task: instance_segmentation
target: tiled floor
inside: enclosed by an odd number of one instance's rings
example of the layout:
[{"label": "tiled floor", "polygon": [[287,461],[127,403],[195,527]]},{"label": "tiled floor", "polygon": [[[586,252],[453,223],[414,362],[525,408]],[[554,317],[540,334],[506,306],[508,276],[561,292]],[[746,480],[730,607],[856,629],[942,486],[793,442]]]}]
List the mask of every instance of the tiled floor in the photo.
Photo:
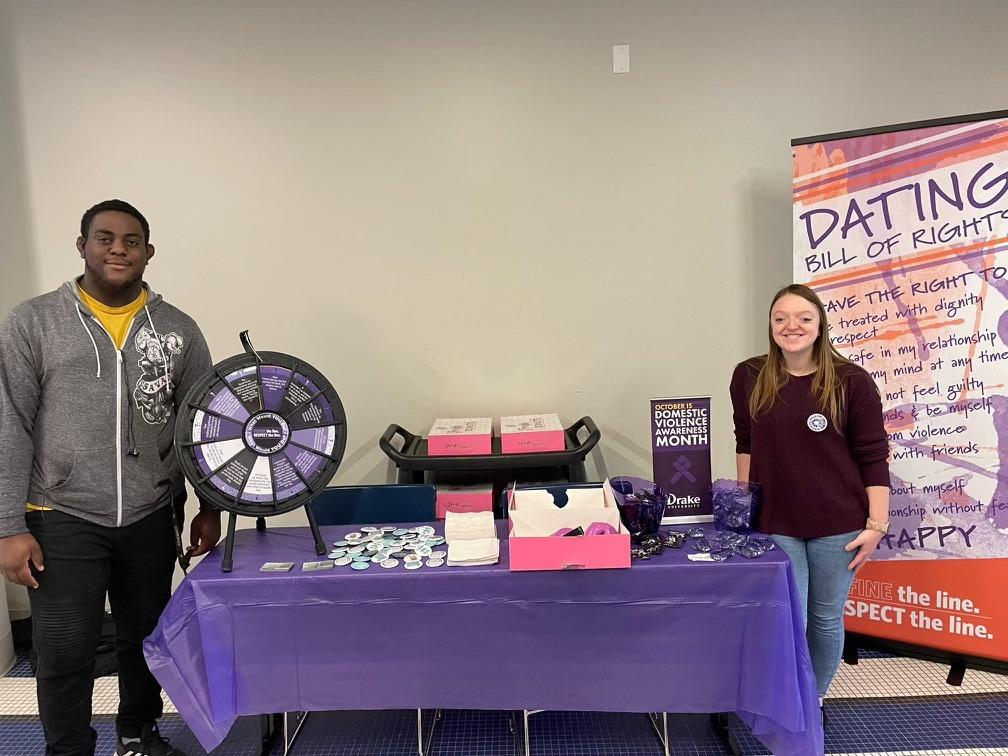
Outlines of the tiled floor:
[{"label": "tiled floor", "polygon": [[[857,665],[842,665],[827,700],[827,753],[866,756],[1008,756],[1008,677],[969,670],[960,688],[946,685],[947,666],[872,653],[864,654]],[[531,751],[534,756],[661,756],[662,751],[645,715],[544,712],[530,718]],[[411,711],[331,712],[311,714],[291,752],[299,756],[413,756],[416,752],[416,713]],[[514,756],[516,744],[509,712],[447,711],[439,723],[430,752],[431,756]],[[21,659],[8,676],[0,679],[0,756],[26,756],[45,752],[28,664]],[[729,752],[711,729],[709,718],[702,715],[670,715],[670,753],[698,756],[720,756]],[[99,733],[98,754],[112,754],[117,688],[115,677],[96,680],[94,702],[95,726]],[[259,752],[258,720],[242,718],[213,756],[248,756]],[[161,730],[190,756],[205,754],[169,703]],[[738,720],[731,720],[732,735],[744,754],[767,754]],[[274,756],[284,753],[280,743],[272,751]]]}]

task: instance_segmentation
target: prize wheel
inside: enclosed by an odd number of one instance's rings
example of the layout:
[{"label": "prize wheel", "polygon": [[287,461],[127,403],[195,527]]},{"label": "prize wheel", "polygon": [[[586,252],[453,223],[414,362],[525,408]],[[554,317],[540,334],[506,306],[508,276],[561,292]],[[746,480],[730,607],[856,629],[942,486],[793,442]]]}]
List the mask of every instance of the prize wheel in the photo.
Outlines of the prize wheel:
[{"label": "prize wheel", "polygon": [[328,380],[308,363],[283,353],[254,350],[243,333],[246,352],[224,360],[199,379],[186,396],[176,424],[176,447],[183,471],[199,497],[232,514],[259,517],[273,516],[305,506],[332,479],[344,454],[346,442],[346,418],[340,398]]}]

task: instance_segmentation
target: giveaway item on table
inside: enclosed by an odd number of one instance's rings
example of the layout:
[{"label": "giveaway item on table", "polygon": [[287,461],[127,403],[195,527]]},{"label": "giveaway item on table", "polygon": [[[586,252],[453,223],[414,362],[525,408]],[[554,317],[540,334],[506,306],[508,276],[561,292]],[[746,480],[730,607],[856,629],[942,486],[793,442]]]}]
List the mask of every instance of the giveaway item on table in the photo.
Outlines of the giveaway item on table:
[{"label": "giveaway item on table", "polygon": [[565,431],[558,414],[550,414],[511,416],[501,417],[501,451],[505,454],[514,454],[557,451],[563,451],[565,447]]},{"label": "giveaway item on table", "polygon": [[437,519],[444,519],[447,512],[474,512],[493,511],[493,485],[450,485],[438,484],[436,488],[436,502],[435,506]]},{"label": "giveaway item on table", "polygon": [[637,541],[632,541],[631,550],[632,559],[645,561],[664,552],[665,544],[659,534],[650,534],[640,537]]},{"label": "giveaway item on table", "polygon": [[433,456],[457,456],[490,455],[492,448],[492,419],[488,417],[482,418],[457,418],[435,419],[428,435],[428,455]]},{"label": "giveaway item on table", "polygon": [[774,549],[775,545],[771,538],[762,534],[738,533],[731,530],[716,531],[709,539],[703,527],[693,527],[684,534],[690,538],[691,553],[688,558],[695,561],[728,561],[734,554],[750,559],[755,559]]},{"label": "giveaway item on table", "polygon": [[394,525],[380,526],[363,526],[358,530],[344,533],[342,537],[334,542],[332,551],[328,555],[335,567],[348,567],[352,570],[360,572],[376,567],[388,570],[402,567],[410,572],[425,567],[438,567],[443,565],[446,553],[443,547],[446,538],[437,535],[434,527],[426,525],[407,528]]},{"label": "giveaway item on table", "polygon": [[290,562],[264,562],[260,568],[260,572],[286,572],[292,570],[294,563]]},{"label": "giveaway item on table", "polygon": [[555,537],[564,537],[581,536],[585,535],[584,529],[579,526],[572,528],[561,528],[551,535]]},{"label": "giveaway item on table", "polygon": [[761,495],[761,488],[758,484],[727,479],[719,479],[712,484],[712,503],[715,528],[719,531],[726,530],[745,535],[750,532],[758,518]]},{"label": "giveaway item on table", "polygon": [[734,553],[749,559],[756,559],[777,547],[771,538],[767,536],[758,534],[750,534],[741,541],[732,543],[729,547]]},{"label": "giveaway item on table", "polygon": [[711,552],[712,546],[706,537],[702,537],[694,540],[690,547],[695,551],[705,553]]},{"label": "giveaway item on table", "polygon": [[334,568],[334,564],[332,560],[320,560],[316,561],[302,562],[302,571],[307,572],[327,570],[330,570]]},{"label": "giveaway item on table", "polygon": [[499,541],[496,535],[496,527],[491,511],[469,513],[447,512],[445,520],[445,538],[448,544],[447,557],[447,566],[473,566],[495,564],[499,559]]},{"label": "giveaway item on table", "polygon": [[682,549],[685,540],[686,534],[684,531],[672,529],[665,532],[663,543],[666,548]]},{"label": "giveaway item on table", "polygon": [[499,559],[499,540],[495,538],[457,539],[448,543],[447,562],[448,566],[478,566],[496,564]]},{"label": "giveaway item on table", "polygon": [[521,489],[513,487],[508,493],[509,539],[510,569],[514,571],[539,570],[624,568],[630,566],[630,538],[620,521],[619,513],[609,480],[600,485],[582,486],[553,486],[541,488]]},{"label": "giveaway item on table", "polygon": [[470,540],[480,538],[496,538],[496,528],[492,511],[482,511],[480,512],[447,512],[445,519],[445,540],[450,543],[456,540]]},{"label": "giveaway item on table", "polygon": [[652,482],[639,479],[622,477],[613,479],[612,484],[614,495],[621,519],[635,542],[644,536],[658,534],[665,511],[668,495],[664,489]]}]

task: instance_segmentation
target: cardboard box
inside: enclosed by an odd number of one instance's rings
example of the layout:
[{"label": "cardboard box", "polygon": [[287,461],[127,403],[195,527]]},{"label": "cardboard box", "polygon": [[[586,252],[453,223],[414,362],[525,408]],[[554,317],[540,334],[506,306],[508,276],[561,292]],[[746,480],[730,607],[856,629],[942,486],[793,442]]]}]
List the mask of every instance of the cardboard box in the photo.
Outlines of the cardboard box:
[{"label": "cardboard box", "polygon": [[[512,571],[630,568],[630,536],[622,526],[611,486],[607,480],[597,487],[551,487],[547,489],[512,489],[509,493],[509,566]],[[562,528],[587,527],[596,522],[608,523],[616,529],[616,534],[566,537],[550,535]],[[562,508],[555,506],[551,491],[562,488],[569,500]]]},{"label": "cardboard box", "polygon": [[436,519],[443,519],[448,511],[459,512],[493,511],[493,484],[468,486],[458,485],[438,485],[436,491]]},{"label": "cardboard box", "polygon": [[565,450],[565,435],[563,426],[557,414],[548,414],[501,417],[501,451],[505,454],[512,454],[560,451]]},{"label": "cardboard box", "polygon": [[457,456],[486,455],[491,454],[492,418],[451,418],[435,420],[428,435],[428,454],[432,456]]}]

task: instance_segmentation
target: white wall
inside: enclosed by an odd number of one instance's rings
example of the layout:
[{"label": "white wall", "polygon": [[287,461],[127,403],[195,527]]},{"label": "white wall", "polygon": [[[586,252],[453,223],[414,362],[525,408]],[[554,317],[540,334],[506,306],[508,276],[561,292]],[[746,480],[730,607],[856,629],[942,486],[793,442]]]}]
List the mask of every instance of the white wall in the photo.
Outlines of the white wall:
[{"label": "white wall", "polygon": [[[35,275],[35,256],[31,243],[33,235],[30,229],[24,165],[25,153],[22,135],[21,93],[19,89],[17,62],[14,54],[12,21],[6,3],[0,3],[0,222],[2,265],[0,277],[0,317],[22,300],[33,295],[39,290]],[[14,620],[30,613],[25,588],[5,583],[7,605]]]},{"label": "white wall", "polygon": [[[391,480],[376,439],[391,421],[420,433],[434,416],[559,411],[567,423],[590,413],[604,432],[592,474],[649,473],[648,397],[710,392],[715,398],[715,475],[734,471],[727,384],[732,365],[765,344],[764,311],[771,291],[790,280],[790,137],[1004,108],[1006,2],[843,2],[449,1],[143,3],[96,0],[11,4],[13,48],[0,60],[21,102],[4,113],[3,157],[24,163],[25,190],[14,223],[27,237],[39,293],[80,272],[73,243],[82,209],[111,195],[128,199],[149,214],[158,253],[147,273],[151,285],[200,320],[217,360],[239,351],[236,332],[249,327],[257,346],[302,356],[327,374],[342,396],[349,417],[349,445],[337,484]],[[611,44],[631,44],[632,73],[611,74]],[[4,270],[18,249],[3,244]]]}]

